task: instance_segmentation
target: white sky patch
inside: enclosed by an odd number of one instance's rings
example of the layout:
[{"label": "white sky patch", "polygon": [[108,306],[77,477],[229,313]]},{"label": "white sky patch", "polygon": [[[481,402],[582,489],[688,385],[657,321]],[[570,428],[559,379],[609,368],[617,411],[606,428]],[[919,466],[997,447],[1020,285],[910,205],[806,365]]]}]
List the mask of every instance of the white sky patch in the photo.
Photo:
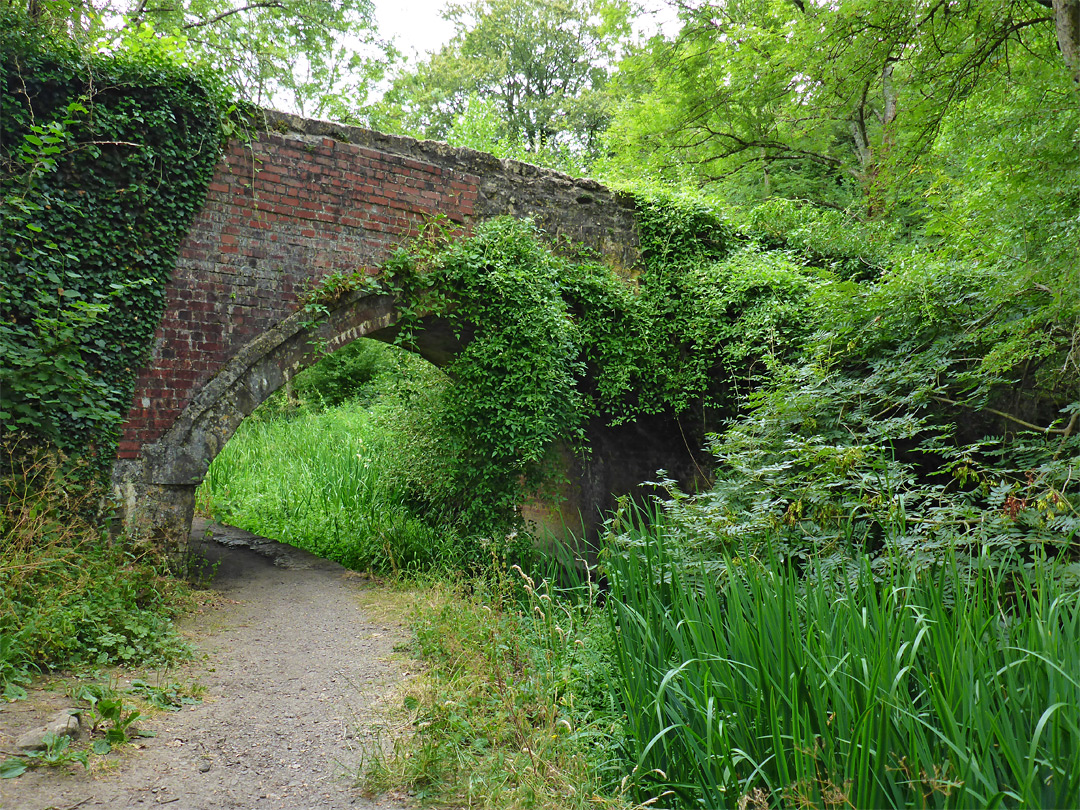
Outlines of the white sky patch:
[{"label": "white sky patch", "polygon": [[378,30],[381,37],[394,40],[396,45],[411,61],[415,58],[437,50],[454,35],[454,26],[440,16],[447,0],[375,0],[375,13]]},{"label": "white sky patch", "polygon": [[678,8],[675,0],[638,0],[642,12],[634,18],[634,33],[648,37],[659,31],[669,38],[674,37],[682,27],[677,15]]}]

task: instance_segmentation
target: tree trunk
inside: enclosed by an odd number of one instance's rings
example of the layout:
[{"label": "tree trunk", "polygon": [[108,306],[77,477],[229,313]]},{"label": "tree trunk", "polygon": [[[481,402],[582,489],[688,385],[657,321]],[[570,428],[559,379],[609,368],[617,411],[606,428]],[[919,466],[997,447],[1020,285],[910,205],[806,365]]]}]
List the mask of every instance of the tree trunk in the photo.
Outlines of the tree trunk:
[{"label": "tree trunk", "polygon": [[1071,72],[1074,83],[1080,85],[1080,0],[1052,0],[1052,7],[1054,12],[1057,40],[1064,62]]}]

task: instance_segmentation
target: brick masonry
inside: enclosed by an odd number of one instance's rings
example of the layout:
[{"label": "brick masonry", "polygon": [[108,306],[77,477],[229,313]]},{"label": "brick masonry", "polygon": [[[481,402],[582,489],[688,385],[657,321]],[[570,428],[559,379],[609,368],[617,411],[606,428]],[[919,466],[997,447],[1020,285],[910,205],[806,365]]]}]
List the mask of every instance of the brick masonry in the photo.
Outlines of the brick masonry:
[{"label": "brick masonry", "polygon": [[[190,521],[190,500],[210,461],[246,415],[290,376],[316,359],[309,350],[310,338],[296,310],[303,291],[331,272],[372,271],[402,241],[417,234],[424,223],[440,215],[463,227],[497,215],[531,216],[558,243],[585,244],[618,270],[631,271],[639,256],[633,201],[596,183],[470,150],[269,112],[248,141],[234,141],[219,165],[202,208],[181,246],[178,264],[167,289],[166,310],[156,334],[150,361],[141,374],[119,446],[113,479],[130,523],[136,514],[154,530],[181,531]],[[321,328],[321,337],[335,348],[354,338],[393,327],[393,302],[353,297]]]}]

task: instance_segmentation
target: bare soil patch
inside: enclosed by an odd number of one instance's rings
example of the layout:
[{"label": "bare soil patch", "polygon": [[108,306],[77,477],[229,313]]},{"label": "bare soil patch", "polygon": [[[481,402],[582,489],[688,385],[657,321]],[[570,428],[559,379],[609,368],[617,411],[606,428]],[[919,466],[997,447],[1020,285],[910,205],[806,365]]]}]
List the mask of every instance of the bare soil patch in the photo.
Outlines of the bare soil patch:
[{"label": "bare soil patch", "polygon": [[[331,562],[233,528],[199,522],[192,536],[209,559],[220,562],[210,586],[218,594],[213,607],[184,623],[183,630],[198,647],[197,660],[166,672],[119,673],[116,677],[120,689],[137,677],[151,683],[200,683],[205,689],[201,702],[176,712],[155,712],[139,722],[140,728],[156,733],[103,758],[94,758],[89,773],[80,766],[36,769],[17,778],[0,781],[0,809],[31,810],[103,807],[113,809],[166,806],[176,810],[329,810],[409,807],[404,797],[363,798],[354,782],[364,755],[372,751],[387,713],[387,703],[410,673],[411,661],[395,650],[408,639],[401,622],[400,595],[388,594],[383,607],[373,583]],[[28,700],[0,706],[0,750],[11,754],[18,734],[74,703],[67,693],[71,682],[53,677],[37,680]]]}]

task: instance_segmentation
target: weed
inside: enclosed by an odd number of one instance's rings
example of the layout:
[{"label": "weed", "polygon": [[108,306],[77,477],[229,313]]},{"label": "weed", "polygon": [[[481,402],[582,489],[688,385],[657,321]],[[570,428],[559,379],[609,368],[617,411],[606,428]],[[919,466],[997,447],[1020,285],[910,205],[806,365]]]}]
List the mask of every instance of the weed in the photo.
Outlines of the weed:
[{"label": "weed", "polygon": [[20,776],[28,769],[44,765],[54,767],[75,763],[82,764],[85,768],[89,768],[89,755],[87,751],[71,749],[71,738],[63,735],[49,734],[44,737],[45,747],[42,751],[28,752],[18,757],[10,757],[0,762],[0,778],[14,778]]},{"label": "weed", "polygon": [[26,451],[13,441],[4,444],[0,490],[0,648],[0,682],[6,699],[18,697],[27,672],[32,669],[157,662],[185,655],[189,651],[172,627],[170,617],[186,604],[187,592],[178,582],[162,574],[162,560],[154,550],[138,546],[124,537],[111,540],[91,523],[100,494],[79,475],[80,468],[56,454],[40,450]]},{"label": "weed", "polygon": [[201,703],[201,693],[206,689],[196,684],[186,688],[181,684],[173,682],[162,685],[152,685],[141,679],[132,680],[131,685],[127,692],[142,699],[155,708],[166,711],[178,711],[185,705]]},{"label": "weed", "polygon": [[594,611],[591,601],[558,593],[548,578],[532,579],[519,568],[496,562],[494,575],[462,584],[436,583],[421,600],[414,622],[417,650],[428,666],[423,676],[412,685],[402,704],[410,716],[412,734],[367,764],[363,779],[370,790],[407,787],[423,802],[464,806],[577,808],[625,806],[615,784],[603,785],[598,777],[603,760],[610,757],[612,733],[579,698],[581,682],[604,676],[583,666],[580,653],[588,646]]},{"label": "weed", "polygon": [[93,741],[92,746],[94,753],[102,755],[108,753],[115,746],[124,744],[137,736],[147,736],[148,732],[142,732],[135,728],[134,724],[141,716],[141,712],[134,708],[125,704],[123,698],[114,687],[101,684],[94,683],[82,685],[76,689],[73,696],[89,703],[90,713],[91,737],[98,736]]},{"label": "weed", "polygon": [[25,687],[31,679],[23,667],[25,660],[25,653],[20,649],[18,637],[14,634],[0,632],[0,684],[4,688],[0,698],[7,703],[26,698]]}]

